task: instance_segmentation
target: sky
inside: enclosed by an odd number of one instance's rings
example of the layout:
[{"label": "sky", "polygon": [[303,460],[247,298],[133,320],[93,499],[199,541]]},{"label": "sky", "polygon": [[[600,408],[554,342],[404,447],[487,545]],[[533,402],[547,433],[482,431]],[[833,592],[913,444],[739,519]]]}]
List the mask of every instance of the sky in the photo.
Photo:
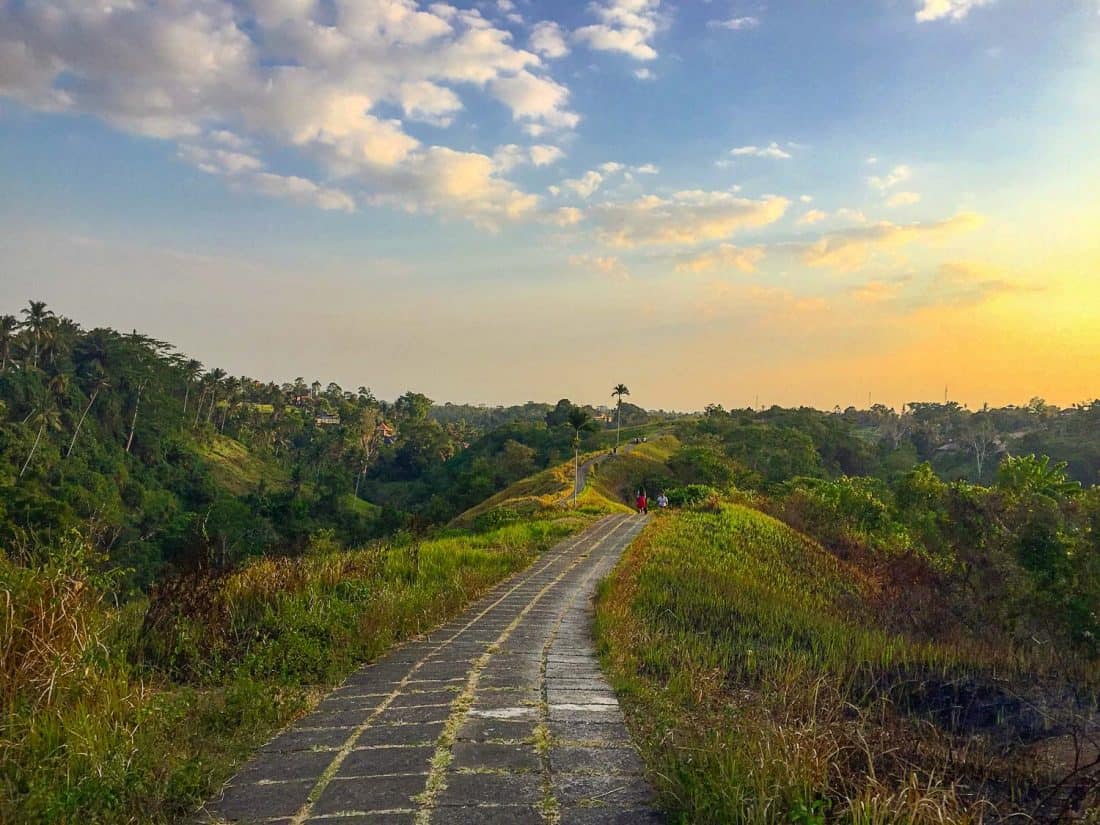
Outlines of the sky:
[{"label": "sky", "polygon": [[33,297],[83,324],[143,330],[212,366],[266,380],[321,379],[391,398],[411,388],[440,401],[512,403],[534,400],[609,403],[611,386],[626,382],[634,402],[654,410],[806,404],[821,408],[951,398],[969,405],[1023,403],[1035,395],[1062,406],[1100,396],[1100,0],[590,0],[486,0],[470,3],[363,0],[0,0],[0,312],[15,312]]}]

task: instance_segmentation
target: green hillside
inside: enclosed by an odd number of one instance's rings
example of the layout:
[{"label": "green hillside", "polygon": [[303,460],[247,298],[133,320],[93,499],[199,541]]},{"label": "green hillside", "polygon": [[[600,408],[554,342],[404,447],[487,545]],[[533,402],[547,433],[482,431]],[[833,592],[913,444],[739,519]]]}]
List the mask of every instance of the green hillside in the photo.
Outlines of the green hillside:
[{"label": "green hillside", "polygon": [[[600,644],[653,779],[674,821],[697,823],[760,822],[977,822],[1017,813],[1079,812],[1100,803],[1090,768],[1078,774],[1072,743],[1093,728],[1100,663],[1056,648],[961,630],[951,613],[950,591],[923,593],[920,605],[909,602],[920,589],[896,590],[885,583],[881,563],[843,561],[817,542],[767,515],[743,505],[714,503],[695,510],[662,514],[629,551],[600,596],[598,622]],[[900,630],[896,615],[903,610],[919,610],[938,625],[920,632]],[[907,576],[928,576],[908,562]]]}]

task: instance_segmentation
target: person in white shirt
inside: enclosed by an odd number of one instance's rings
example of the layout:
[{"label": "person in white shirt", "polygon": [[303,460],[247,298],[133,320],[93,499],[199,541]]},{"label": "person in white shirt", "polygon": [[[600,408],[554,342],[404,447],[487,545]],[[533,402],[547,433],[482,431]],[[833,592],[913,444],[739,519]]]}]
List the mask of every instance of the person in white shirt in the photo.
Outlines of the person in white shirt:
[{"label": "person in white shirt", "polygon": [[663,509],[668,507],[669,501],[666,495],[662,491],[657,498],[657,504],[659,508]]}]

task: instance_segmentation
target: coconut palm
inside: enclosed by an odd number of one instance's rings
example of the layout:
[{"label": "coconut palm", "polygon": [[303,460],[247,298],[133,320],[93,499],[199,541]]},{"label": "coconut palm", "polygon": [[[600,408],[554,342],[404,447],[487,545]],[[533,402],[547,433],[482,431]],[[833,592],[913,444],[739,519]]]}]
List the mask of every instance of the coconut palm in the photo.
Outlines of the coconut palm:
[{"label": "coconut palm", "polygon": [[33,357],[34,366],[38,366],[40,343],[54,315],[52,311],[48,310],[45,301],[30,301],[28,306],[20,312],[25,316],[24,327],[30,332],[34,342]]},{"label": "coconut palm", "polygon": [[621,425],[621,414],[622,400],[623,396],[629,396],[630,392],[628,388],[625,384],[619,383],[613,388],[612,397],[617,397],[617,417],[616,440],[616,452],[619,444]]},{"label": "coconut palm", "polygon": [[30,423],[38,428],[35,440],[18,477],[22,478],[31,462],[40,442],[42,435],[47,429],[54,430],[59,430],[61,425],[59,412],[48,402],[38,408],[31,417]]},{"label": "coconut palm", "polygon": [[574,508],[577,504],[577,494],[580,483],[579,472],[579,449],[581,432],[590,429],[592,425],[591,417],[582,407],[574,406],[569,412],[567,422],[574,431],[573,445],[575,452],[575,465]]},{"label": "coconut palm", "polygon": [[220,368],[215,368],[208,373],[208,378],[210,382],[211,398],[207,416],[207,424],[212,422],[217,402],[218,390],[222,382],[226,378],[227,372]]},{"label": "coconut palm", "polygon": [[64,457],[68,458],[72,453],[86,417],[96,400],[102,390],[109,386],[108,378],[101,371],[98,376],[94,381],[89,399],[79,419],[69,446]]},{"label": "coconut palm", "polygon": [[130,431],[127,440],[125,450],[128,454],[130,452],[136,429],[136,425],[142,394],[148,382],[148,379],[143,379],[137,385]]},{"label": "coconut palm", "polygon": [[13,315],[4,315],[0,317],[0,372],[6,371],[7,365],[12,356],[12,352],[19,326],[18,320]]},{"label": "coconut palm", "polygon": [[185,377],[185,398],[183,408],[183,414],[186,416],[190,392],[193,383],[201,376],[202,364],[198,360],[192,359],[188,359],[180,365]]}]

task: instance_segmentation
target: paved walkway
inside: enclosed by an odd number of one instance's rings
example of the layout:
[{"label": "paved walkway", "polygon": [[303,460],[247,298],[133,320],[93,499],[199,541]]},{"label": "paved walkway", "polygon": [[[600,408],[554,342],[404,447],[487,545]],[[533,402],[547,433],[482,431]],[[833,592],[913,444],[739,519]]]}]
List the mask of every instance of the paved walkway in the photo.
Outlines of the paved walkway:
[{"label": "paved walkway", "polygon": [[592,591],[646,522],[640,516],[607,516],[581,534],[559,543],[523,572],[500,585],[456,619],[353,674],[312,713],[268,743],[204,809],[203,821],[348,825],[389,825],[393,823],[660,823],[614,695],[600,671],[591,641]]}]

